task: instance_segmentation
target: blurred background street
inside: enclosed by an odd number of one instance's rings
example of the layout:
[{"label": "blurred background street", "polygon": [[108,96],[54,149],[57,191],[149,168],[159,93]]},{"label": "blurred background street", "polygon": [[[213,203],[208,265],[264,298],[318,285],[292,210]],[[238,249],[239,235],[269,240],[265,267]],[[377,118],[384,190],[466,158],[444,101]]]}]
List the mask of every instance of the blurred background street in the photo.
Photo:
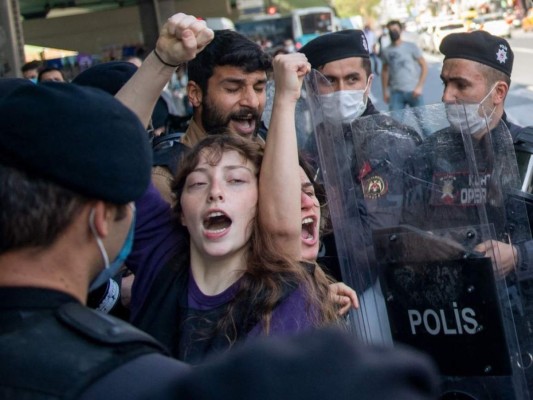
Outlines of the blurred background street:
[{"label": "blurred background street", "polygon": [[[138,57],[141,61],[152,48],[162,25],[168,16],[178,12],[184,12],[205,20],[212,29],[234,29],[254,40],[271,53],[290,48],[294,51],[318,35],[342,29],[369,27],[377,39],[381,36],[386,39],[381,46],[386,46],[388,35],[384,27],[389,19],[398,19],[405,25],[404,40],[415,42],[423,50],[430,70],[424,89],[425,104],[432,104],[441,101],[442,86],[439,76],[443,57],[438,51],[439,43],[446,34],[481,29],[508,39],[515,55],[511,89],[506,102],[506,109],[511,120],[521,125],[533,125],[533,75],[531,69],[533,62],[533,4],[531,0],[219,0],[142,0],[5,0],[0,3],[0,77],[21,76],[21,65],[30,61],[38,61],[40,68],[53,67],[60,69],[66,80],[70,81],[80,72],[98,63]],[[380,77],[376,76],[372,88],[372,98],[378,110],[387,111],[387,105],[383,103]],[[180,78],[184,87],[186,76]]]},{"label": "blurred background street", "polygon": [[[506,110],[511,120],[521,125],[533,125],[533,74],[531,73],[533,64],[533,32],[525,32],[521,29],[514,29],[512,32],[512,37],[508,40],[514,52],[515,57],[512,78],[511,89],[506,101]],[[443,88],[439,75],[442,65],[443,56],[439,54],[424,53],[429,69],[428,75],[424,89],[424,98],[426,104],[430,104],[440,102]],[[372,90],[372,98],[374,103],[379,110],[386,111],[388,106],[383,102],[381,83],[380,76],[374,78]],[[404,39],[409,41],[418,42],[419,36],[418,32],[404,32]]]}]

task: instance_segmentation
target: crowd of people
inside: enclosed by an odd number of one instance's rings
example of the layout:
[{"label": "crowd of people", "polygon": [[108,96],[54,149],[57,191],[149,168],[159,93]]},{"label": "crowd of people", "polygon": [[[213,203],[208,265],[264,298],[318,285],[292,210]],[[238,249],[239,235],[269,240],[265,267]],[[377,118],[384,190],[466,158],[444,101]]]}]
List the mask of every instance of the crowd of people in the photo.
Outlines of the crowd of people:
[{"label": "crowd of people", "polygon": [[[194,16],[180,13],[167,19],[155,47],[144,60],[126,60],[92,66],[67,84],[58,69],[23,69],[24,79],[0,79],[0,333],[0,398],[153,399],[179,398],[382,399],[437,399],[447,389],[453,397],[457,387],[439,377],[432,357],[411,348],[372,346],[355,337],[349,316],[359,313],[360,299],[375,283],[377,272],[352,289],[339,259],[329,204],[340,202],[332,191],[326,194],[320,154],[321,142],[313,136],[304,144],[298,142],[297,105],[302,99],[306,79],[317,72],[322,79],[317,88],[322,115],[314,115],[316,137],[327,137],[338,126],[348,159],[366,239],[350,245],[372,256],[371,231],[407,223],[427,230],[473,224],[469,213],[452,202],[435,201],[433,187],[407,185],[404,174],[426,183],[443,174],[454,160],[438,144],[467,130],[450,117],[450,128],[425,139],[419,132],[375,109],[369,96],[374,76],[381,75],[385,99],[393,110],[422,105],[421,93],[428,69],[418,48],[401,40],[401,23],[392,20],[388,25],[391,44],[382,50],[380,64],[375,57],[375,37],[369,46],[369,32],[353,29],[321,35],[296,51],[289,49],[271,57],[258,44],[231,30],[213,31]],[[480,31],[448,35],[441,44],[444,105],[475,105],[466,125],[487,156],[487,138],[506,134],[513,141],[523,129],[507,121],[503,105],[512,79],[513,53],[506,40]],[[527,310],[533,246],[528,226],[510,229],[516,209],[487,190],[486,205],[509,209],[497,218],[497,237],[473,244],[472,251],[493,259],[497,275],[508,280],[509,293],[515,288]],[[368,118],[395,134],[386,137],[369,135],[365,143],[353,139]],[[168,141],[163,155],[154,147],[155,138],[171,136],[170,115],[187,119],[181,133]],[[529,319],[523,312],[514,319],[520,350],[529,351]],[[270,119],[264,120],[269,80],[275,86]],[[488,180],[497,175],[494,160],[482,170]],[[528,388],[533,392],[533,379],[526,369]],[[464,161],[452,169],[465,171]]]}]

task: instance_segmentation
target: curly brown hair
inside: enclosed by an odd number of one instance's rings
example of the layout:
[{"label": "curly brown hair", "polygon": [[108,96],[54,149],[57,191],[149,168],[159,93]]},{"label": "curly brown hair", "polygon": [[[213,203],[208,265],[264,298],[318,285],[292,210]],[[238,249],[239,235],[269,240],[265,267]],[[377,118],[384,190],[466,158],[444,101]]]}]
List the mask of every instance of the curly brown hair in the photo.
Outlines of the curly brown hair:
[{"label": "curly brown hair", "polygon": [[[256,217],[253,222],[252,231],[246,255],[246,269],[243,273],[237,294],[228,306],[224,315],[217,323],[217,332],[226,336],[230,346],[237,340],[236,321],[243,307],[252,310],[262,325],[264,333],[269,334],[272,314],[276,306],[283,298],[287,287],[300,288],[305,294],[308,306],[307,312],[316,327],[330,325],[337,320],[335,307],[328,295],[328,287],[331,281],[320,268],[310,267],[286,256],[279,250],[270,236],[261,227]],[[245,158],[251,161],[259,175],[263,154],[263,150],[260,144],[227,132],[223,134],[210,135],[198,143],[181,161],[181,165],[175,178],[172,188],[177,200],[173,210],[178,216],[182,212],[180,200],[187,176],[194,170],[203,154],[215,166],[225,152],[235,150]]]}]

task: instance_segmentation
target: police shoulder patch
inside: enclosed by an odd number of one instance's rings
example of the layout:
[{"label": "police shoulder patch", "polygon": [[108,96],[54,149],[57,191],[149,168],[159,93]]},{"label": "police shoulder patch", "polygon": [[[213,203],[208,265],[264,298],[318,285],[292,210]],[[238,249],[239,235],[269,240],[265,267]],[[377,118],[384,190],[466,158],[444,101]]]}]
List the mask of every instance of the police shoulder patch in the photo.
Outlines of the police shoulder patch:
[{"label": "police shoulder patch", "polygon": [[362,184],[363,192],[365,199],[376,199],[381,197],[388,192],[388,186],[387,182],[381,176],[377,175],[373,175],[363,180]]}]

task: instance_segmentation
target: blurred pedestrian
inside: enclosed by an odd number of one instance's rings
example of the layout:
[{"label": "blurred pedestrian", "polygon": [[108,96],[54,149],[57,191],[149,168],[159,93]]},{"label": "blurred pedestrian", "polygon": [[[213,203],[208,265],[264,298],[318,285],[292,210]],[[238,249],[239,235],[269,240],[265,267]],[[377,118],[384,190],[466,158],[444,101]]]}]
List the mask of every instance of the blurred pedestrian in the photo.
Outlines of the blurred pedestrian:
[{"label": "blurred pedestrian", "polygon": [[27,79],[33,82],[33,83],[37,83],[37,80],[39,72],[39,68],[41,67],[41,63],[38,61],[34,60],[24,64],[21,68],[21,73],[22,71],[23,78]]},{"label": "blurred pedestrian", "polygon": [[39,83],[44,82],[65,82],[65,80],[64,76],[62,72],[59,68],[53,67],[47,67],[39,71],[38,77],[38,81]]},{"label": "blurred pedestrian", "polygon": [[407,106],[414,107],[423,105],[423,88],[428,71],[426,62],[421,50],[416,44],[402,40],[401,34],[404,26],[398,21],[393,20],[387,23],[388,32],[391,40],[391,44],[382,50],[382,78],[381,76],[384,102],[389,104],[389,109],[392,111],[403,109]]},{"label": "blurred pedestrian", "polygon": [[379,58],[377,54],[377,48],[378,46],[375,33],[368,22],[364,27],[363,32],[366,38],[368,46],[369,57],[371,61],[372,65],[372,69],[375,75],[379,77]]}]

